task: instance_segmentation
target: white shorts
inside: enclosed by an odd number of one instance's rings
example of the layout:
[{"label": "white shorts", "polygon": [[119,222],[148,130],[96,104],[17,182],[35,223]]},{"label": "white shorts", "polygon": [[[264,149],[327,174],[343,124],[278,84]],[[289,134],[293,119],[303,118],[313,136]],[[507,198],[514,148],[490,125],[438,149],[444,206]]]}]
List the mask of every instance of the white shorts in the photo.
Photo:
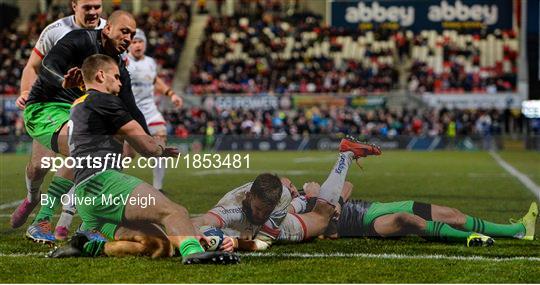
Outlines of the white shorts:
[{"label": "white shorts", "polygon": [[151,135],[155,135],[161,132],[162,133],[166,132],[166,123],[162,115],[157,109],[154,113],[154,111],[149,114],[144,114],[147,122],[148,128],[149,130]]},{"label": "white shorts", "polygon": [[292,213],[288,213],[280,226],[280,233],[277,240],[286,241],[292,241],[296,242],[303,241],[307,234],[307,229],[305,224],[301,217],[297,214]]}]

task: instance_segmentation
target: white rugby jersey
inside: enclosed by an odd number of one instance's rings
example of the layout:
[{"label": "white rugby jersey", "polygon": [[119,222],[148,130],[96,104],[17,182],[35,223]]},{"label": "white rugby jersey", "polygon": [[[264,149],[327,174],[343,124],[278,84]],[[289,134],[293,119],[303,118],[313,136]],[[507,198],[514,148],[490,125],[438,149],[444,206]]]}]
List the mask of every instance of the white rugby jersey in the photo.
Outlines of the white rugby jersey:
[{"label": "white rugby jersey", "polygon": [[128,54],[128,61],[127,68],[130,74],[133,94],[138,107],[144,115],[148,124],[155,115],[158,111],[154,99],[154,86],[157,75],[157,65],[154,59],[148,56],[144,56],[142,59],[138,60]]},{"label": "white rugby jersey", "polygon": [[226,235],[251,240],[258,236],[262,237],[266,239],[276,240],[280,233],[280,226],[287,214],[287,209],[292,199],[289,191],[284,185],[280,200],[269,218],[264,225],[258,226],[251,224],[242,210],[242,202],[245,198],[251,187],[254,182],[250,182],[227,193],[209,213],[215,215],[218,219],[221,227]]},{"label": "white rugby jersey", "polygon": [[[69,32],[75,30],[82,28],[76,24],[74,14],[60,19],[50,24],[42,31],[38,40],[33,50],[42,58],[50,51],[55,44]],[[100,17],[99,23],[96,29],[103,29],[106,24],[106,20],[101,18]]]}]

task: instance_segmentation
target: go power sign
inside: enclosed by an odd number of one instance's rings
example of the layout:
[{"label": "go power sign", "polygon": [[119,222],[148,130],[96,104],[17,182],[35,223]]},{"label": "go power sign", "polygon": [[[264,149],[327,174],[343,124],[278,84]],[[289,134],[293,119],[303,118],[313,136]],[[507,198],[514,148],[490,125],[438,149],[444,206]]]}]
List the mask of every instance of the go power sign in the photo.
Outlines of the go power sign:
[{"label": "go power sign", "polygon": [[445,30],[449,29],[468,30],[474,30],[485,29],[489,30],[500,29],[512,29],[512,23],[513,9],[512,0],[445,0],[441,1],[419,0],[389,0],[369,1],[334,0],[330,2],[330,25],[354,29],[369,30],[381,28],[386,29],[403,29],[416,31],[429,30]]}]

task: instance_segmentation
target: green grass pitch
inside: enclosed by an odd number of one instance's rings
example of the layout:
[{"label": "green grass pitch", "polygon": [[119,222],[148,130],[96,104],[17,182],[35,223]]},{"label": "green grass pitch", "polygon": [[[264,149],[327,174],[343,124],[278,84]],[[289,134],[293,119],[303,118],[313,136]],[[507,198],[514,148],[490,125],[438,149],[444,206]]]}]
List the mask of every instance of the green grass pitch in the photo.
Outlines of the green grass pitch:
[{"label": "green grass pitch", "polygon": [[[301,244],[276,245],[261,256],[243,256],[241,264],[234,266],[183,266],[178,258],[152,260],[148,258],[83,258],[60,260],[47,259],[42,256],[50,249],[24,239],[23,235],[27,225],[15,230],[9,228],[9,216],[14,208],[7,205],[24,197],[24,167],[28,156],[0,155],[0,273],[0,283],[72,283],[216,283],[359,283],[363,282],[420,283],[426,282],[441,283],[496,283],[503,282],[536,283],[540,281],[540,240],[528,241],[497,239],[494,248],[468,248],[462,245],[427,242],[415,237],[391,240],[365,239],[320,240]],[[518,180],[503,170],[487,152],[417,152],[387,151],[380,157],[371,157],[362,161],[363,170],[353,164],[347,178],[355,184],[353,198],[380,201],[415,200],[452,206],[472,215],[504,224],[510,217],[519,218],[524,215],[534,197]],[[169,169],[166,176],[165,189],[169,197],[187,207],[192,214],[203,213],[216,203],[223,194],[253,178],[259,173],[267,171],[290,177],[298,187],[308,181],[323,182],[335,160],[337,154],[330,152],[252,152],[250,169],[219,170]],[[500,152],[501,157],[540,185],[540,152],[529,152]],[[151,182],[151,171],[147,169],[128,169],[129,173]],[[76,218],[74,227],[80,222]]]}]

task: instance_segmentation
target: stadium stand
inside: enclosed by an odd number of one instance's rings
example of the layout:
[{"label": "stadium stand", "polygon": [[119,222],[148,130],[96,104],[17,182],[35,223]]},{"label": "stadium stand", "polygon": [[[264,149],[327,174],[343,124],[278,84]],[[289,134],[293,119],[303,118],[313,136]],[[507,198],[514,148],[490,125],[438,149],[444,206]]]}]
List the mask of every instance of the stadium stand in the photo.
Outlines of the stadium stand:
[{"label": "stadium stand", "polygon": [[459,34],[455,31],[448,31],[438,34],[434,31],[424,31],[418,35],[409,35],[412,39],[411,57],[413,61],[410,71],[408,90],[421,93],[426,91],[438,93],[442,92],[451,93],[475,92],[480,93],[494,93],[506,91],[515,91],[517,82],[518,41],[514,31],[496,31],[492,34],[471,35]]},{"label": "stadium stand", "polygon": [[313,107],[296,109],[291,111],[279,110],[244,109],[239,108],[206,110],[195,107],[177,112],[165,112],[166,119],[170,122],[169,131],[171,135],[182,138],[186,138],[193,135],[245,135],[257,137],[263,137],[278,133],[290,135],[323,134],[348,134],[387,137],[393,137],[398,135],[437,136],[453,137],[463,135],[497,135],[508,131],[508,125],[510,120],[518,119],[511,114],[493,109],[487,110],[449,110],[445,109],[437,110],[433,109],[417,110],[419,109],[392,111],[387,109],[367,110],[334,107],[326,108]]},{"label": "stadium stand", "polygon": [[372,32],[365,35],[350,34],[345,31],[324,26],[320,16],[309,13],[298,13],[291,16],[283,16],[277,13],[265,13],[261,15],[244,16],[240,15],[210,18],[206,31],[206,37],[199,49],[199,57],[192,72],[191,81],[191,92],[196,94],[211,93],[254,93],[267,92],[279,94],[290,93],[320,93],[324,92],[362,94],[388,91],[395,87],[398,80],[398,74],[394,60],[397,51],[394,42],[389,38],[385,40],[376,40]]}]

